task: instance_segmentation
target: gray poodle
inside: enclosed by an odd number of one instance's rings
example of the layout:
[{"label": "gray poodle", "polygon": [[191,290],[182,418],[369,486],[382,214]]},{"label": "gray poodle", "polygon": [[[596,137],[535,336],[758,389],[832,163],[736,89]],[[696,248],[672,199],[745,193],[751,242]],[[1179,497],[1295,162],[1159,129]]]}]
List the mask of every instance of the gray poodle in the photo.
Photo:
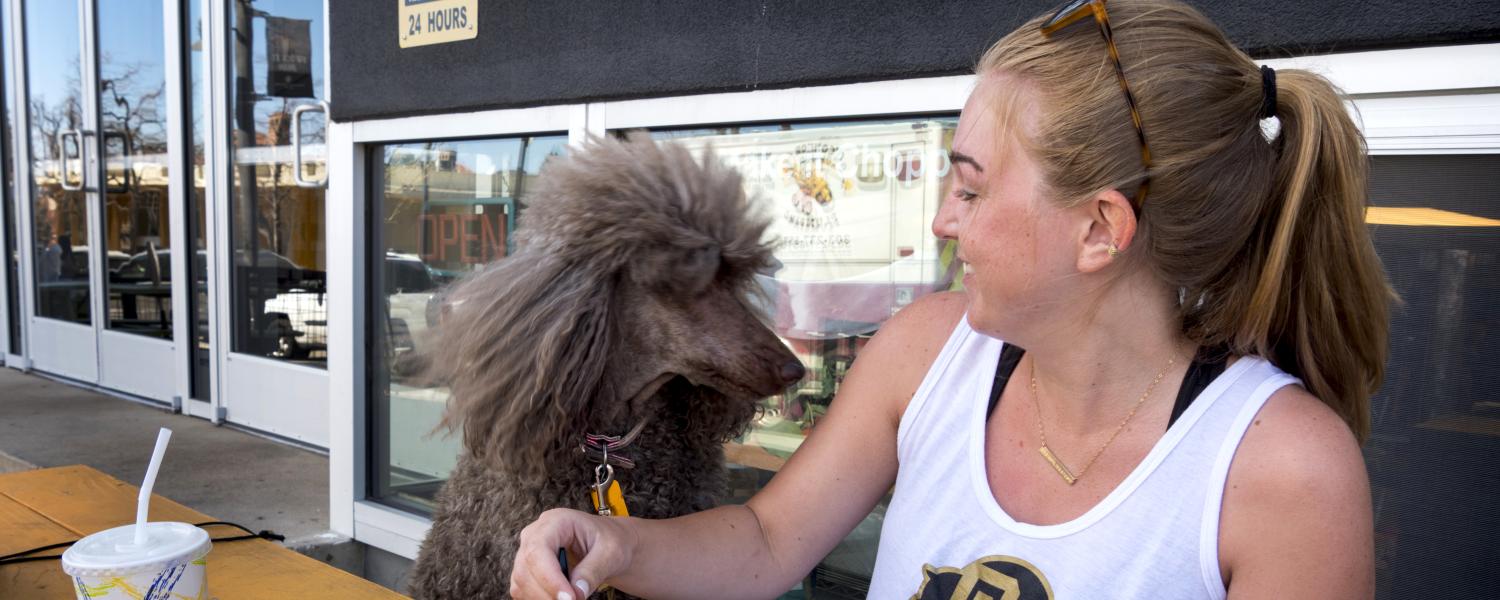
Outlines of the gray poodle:
[{"label": "gray poodle", "polygon": [[759,399],[779,392],[803,376],[802,364],[766,326],[752,299],[760,291],[753,276],[771,263],[771,249],[761,240],[770,221],[752,210],[739,175],[707,153],[700,162],[679,144],[659,144],[639,135],[628,140],[599,139],[547,165],[518,227],[516,253],[458,283],[451,293],[429,364],[434,376],[452,389],[444,424],[463,433],[465,450],[438,498],[433,524],[412,572],[409,591],[417,598],[505,598],[519,531],[547,509],[563,506],[592,511],[588,494],[600,456],[579,450],[586,434],[621,436],[639,428],[635,441],[611,455],[635,464],[613,468],[632,517],[666,518],[714,507],[726,488],[723,444],[743,431],[755,415]]}]

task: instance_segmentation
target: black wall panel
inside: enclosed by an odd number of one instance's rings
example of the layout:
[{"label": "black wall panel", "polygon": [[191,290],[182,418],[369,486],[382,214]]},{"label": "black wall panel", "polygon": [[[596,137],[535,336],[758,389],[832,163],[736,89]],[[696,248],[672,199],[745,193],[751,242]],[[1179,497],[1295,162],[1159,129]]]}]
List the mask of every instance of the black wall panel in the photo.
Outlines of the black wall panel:
[{"label": "black wall panel", "polygon": [[[811,85],[967,73],[985,47],[1028,18],[1055,7],[1056,0],[877,0],[858,2],[836,0],[692,1],[479,0],[477,39],[406,49],[398,48],[398,0],[330,0],[331,117],[340,121],[368,118],[611,99]],[[1426,2],[1391,0],[1217,0],[1195,3],[1252,54],[1258,57],[1500,40],[1500,0],[1433,0]]]}]

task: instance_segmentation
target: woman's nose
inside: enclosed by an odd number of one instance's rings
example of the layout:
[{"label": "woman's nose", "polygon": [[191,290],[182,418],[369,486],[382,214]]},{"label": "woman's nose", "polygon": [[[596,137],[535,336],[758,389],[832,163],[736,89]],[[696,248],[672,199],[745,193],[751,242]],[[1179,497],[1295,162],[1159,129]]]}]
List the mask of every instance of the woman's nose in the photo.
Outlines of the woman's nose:
[{"label": "woman's nose", "polygon": [[935,236],[944,240],[957,240],[957,209],[953,206],[957,201],[944,198],[932,223],[932,231]]}]

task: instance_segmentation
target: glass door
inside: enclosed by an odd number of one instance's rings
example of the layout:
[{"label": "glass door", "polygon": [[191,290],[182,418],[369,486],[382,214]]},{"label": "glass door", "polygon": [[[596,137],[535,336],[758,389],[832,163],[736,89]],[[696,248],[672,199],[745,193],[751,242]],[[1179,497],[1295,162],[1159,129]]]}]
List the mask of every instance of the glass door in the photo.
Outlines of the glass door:
[{"label": "glass door", "polygon": [[224,55],[218,62],[226,71],[223,122],[215,127],[228,161],[217,205],[225,208],[216,219],[227,248],[215,261],[224,275],[218,283],[220,316],[215,345],[224,346],[219,388],[228,421],[323,448],[328,444],[328,379],[326,367],[329,358],[325,197],[326,168],[324,90],[324,4],[322,0],[226,0],[220,4]]},{"label": "glass door", "polygon": [[168,402],[175,394],[172,213],[169,200],[167,72],[162,0],[26,0],[23,4],[26,84],[26,122],[29,143],[31,280],[34,299],[27,332],[31,357],[36,368],[153,400]]},{"label": "glass door", "polygon": [[172,168],[168,159],[168,122],[164,3],[156,0],[95,0],[92,4],[94,28],[93,88],[98,114],[98,194],[99,247],[104,251],[105,266],[95,278],[100,290],[100,384],[153,399],[168,400],[175,394],[174,313],[173,244],[170,202]]},{"label": "glass door", "polygon": [[30,358],[37,369],[88,382],[98,382],[97,288],[91,275],[106,270],[108,253],[99,245],[95,224],[100,214],[97,174],[88,169],[97,137],[97,117],[92,109],[96,96],[85,92],[88,52],[81,1],[27,0],[23,4],[26,133],[30,159],[25,177],[30,177],[29,226],[32,300],[27,331]]}]

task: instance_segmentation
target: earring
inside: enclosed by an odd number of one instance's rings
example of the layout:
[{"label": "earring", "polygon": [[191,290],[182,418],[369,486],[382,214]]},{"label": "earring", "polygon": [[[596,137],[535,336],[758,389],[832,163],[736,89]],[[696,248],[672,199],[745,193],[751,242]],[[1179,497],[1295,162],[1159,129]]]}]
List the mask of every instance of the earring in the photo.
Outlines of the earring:
[{"label": "earring", "polygon": [[1113,257],[1117,256],[1120,252],[1115,242],[1111,242],[1107,250],[1109,256]]}]

